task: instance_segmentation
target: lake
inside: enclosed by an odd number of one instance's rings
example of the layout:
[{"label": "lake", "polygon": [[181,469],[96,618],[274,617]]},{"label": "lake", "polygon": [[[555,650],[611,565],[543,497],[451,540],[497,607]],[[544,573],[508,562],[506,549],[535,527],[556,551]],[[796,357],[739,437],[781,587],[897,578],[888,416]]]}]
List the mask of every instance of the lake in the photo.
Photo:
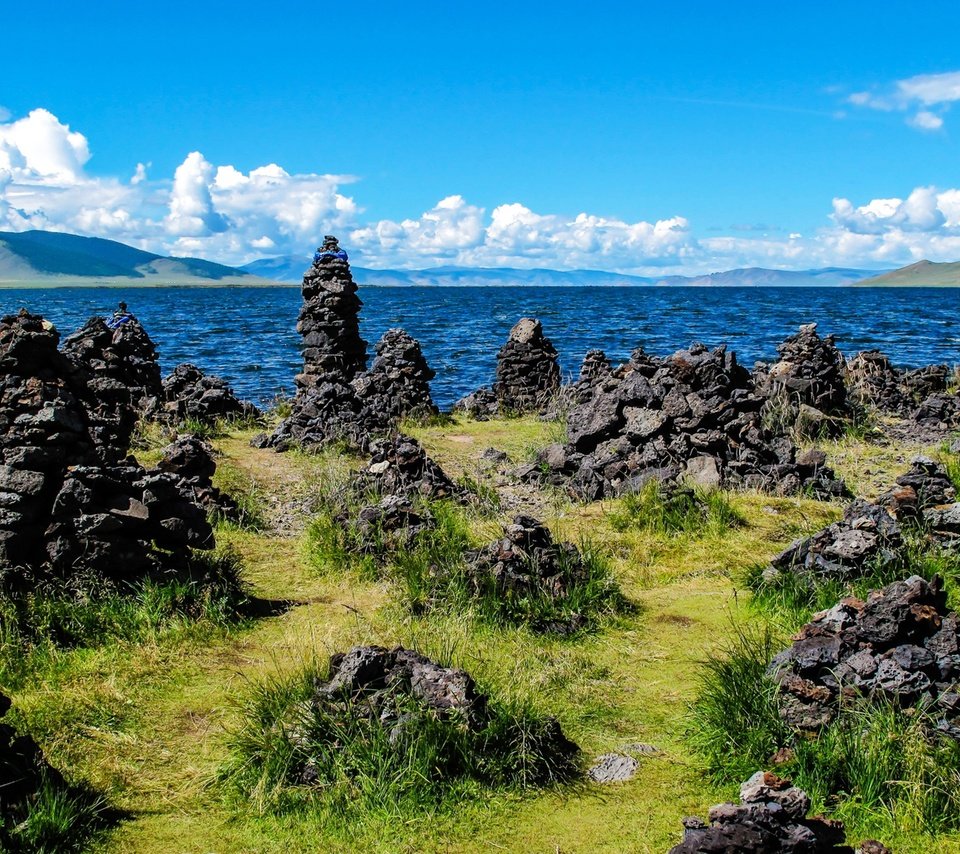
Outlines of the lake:
[{"label": "lake", "polygon": [[[395,288],[361,287],[361,332],[371,347],[387,328],[401,326],[418,339],[437,376],[432,385],[437,403],[444,408],[476,387],[493,382],[497,351],[520,316],[537,316],[559,352],[564,376],[575,376],[586,350],[602,348],[614,362],[624,361],[637,345],[661,356],[698,340],[712,346],[726,342],[746,366],[776,357],[776,345],[801,324],[816,321],[821,334],[834,334],[842,351],[848,355],[862,349],[881,348],[899,366],[960,362],[960,290],[949,288],[574,288]],[[0,289],[0,310],[4,315],[25,307],[52,320],[65,337],[93,314],[109,314],[123,298],[157,343],[164,372],[187,360],[228,380],[241,397],[262,402],[293,391],[293,377],[301,365],[295,322],[301,301],[300,288],[181,288],[145,289]]]}]

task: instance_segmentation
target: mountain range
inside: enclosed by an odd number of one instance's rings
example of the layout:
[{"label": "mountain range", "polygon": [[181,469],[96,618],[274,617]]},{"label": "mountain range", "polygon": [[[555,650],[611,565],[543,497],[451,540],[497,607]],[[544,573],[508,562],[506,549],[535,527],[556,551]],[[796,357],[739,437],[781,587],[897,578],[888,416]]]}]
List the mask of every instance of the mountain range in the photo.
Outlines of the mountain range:
[{"label": "mountain range", "polygon": [[[201,286],[298,284],[310,262],[310,256],[286,256],[261,259],[237,268],[196,258],[161,256],[111,240],[36,230],[16,233],[0,231],[0,287],[95,285],[152,286],[175,285]],[[812,286],[870,285],[905,286],[913,285],[960,286],[960,263],[935,263],[923,261],[898,270],[882,271],[833,267],[799,271],[747,268],[696,276],[639,276],[592,270],[561,271],[548,269],[480,268],[448,266],[419,270],[372,269],[353,266],[354,277],[363,285],[448,287],[481,286]]]},{"label": "mountain range", "polygon": [[[362,284],[384,286],[636,286],[666,285],[681,286],[769,286],[812,285],[827,286],[852,284],[876,275],[878,271],[841,268],[826,268],[803,271],[789,271],[760,268],[747,268],[697,276],[682,276],[646,277],[591,270],[558,271],[549,269],[473,268],[450,266],[416,270],[371,269],[353,265],[353,276]],[[241,269],[259,276],[287,283],[299,283],[310,261],[310,256],[287,256],[258,260],[245,265]]]},{"label": "mountain range", "polygon": [[115,241],[54,232],[34,230],[16,233],[0,231],[0,286],[102,284],[143,285],[192,284],[198,285],[269,284],[250,272],[200,259],[167,257],[137,249]]}]

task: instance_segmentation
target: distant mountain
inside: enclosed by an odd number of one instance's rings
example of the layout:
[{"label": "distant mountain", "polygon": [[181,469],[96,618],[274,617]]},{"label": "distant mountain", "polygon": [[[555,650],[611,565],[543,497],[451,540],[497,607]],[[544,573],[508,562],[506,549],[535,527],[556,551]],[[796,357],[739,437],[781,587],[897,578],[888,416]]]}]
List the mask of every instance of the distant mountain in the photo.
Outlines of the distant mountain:
[{"label": "distant mountain", "polygon": [[905,267],[861,281],[857,284],[867,286],[922,286],[955,287],[960,286],[960,262],[940,263],[924,260]]},{"label": "distant mountain", "polygon": [[37,230],[17,233],[0,232],[0,286],[88,284],[117,284],[134,285],[273,284],[247,271],[195,258],[166,257],[134,248],[112,240]]},{"label": "distant mountain", "polygon": [[[803,271],[790,271],[750,268],[698,276],[645,277],[589,270],[561,271],[545,269],[483,268],[467,268],[451,266],[418,270],[373,269],[353,267],[354,276],[361,284],[385,286],[566,286],[635,286],[639,285],[714,286],[821,286],[847,285],[877,275],[877,271],[840,268],[826,268]],[[299,283],[310,262],[310,256],[286,256],[255,261],[240,268],[251,273],[284,282]]]}]

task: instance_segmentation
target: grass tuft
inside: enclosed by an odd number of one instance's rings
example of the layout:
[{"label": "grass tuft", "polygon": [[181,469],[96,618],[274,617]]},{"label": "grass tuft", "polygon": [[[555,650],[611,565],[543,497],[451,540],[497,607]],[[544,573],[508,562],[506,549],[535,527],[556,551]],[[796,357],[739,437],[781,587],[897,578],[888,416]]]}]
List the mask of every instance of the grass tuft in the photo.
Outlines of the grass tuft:
[{"label": "grass tuft", "polygon": [[626,494],[620,500],[619,505],[609,516],[611,527],[616,531],[640,530],[665,536],[683,534],[700,536],[720,534],[744,524],[744,519],[734,508],[726,494],[721,491],[665,487],[655,480],[651,480],[638,491]]}]

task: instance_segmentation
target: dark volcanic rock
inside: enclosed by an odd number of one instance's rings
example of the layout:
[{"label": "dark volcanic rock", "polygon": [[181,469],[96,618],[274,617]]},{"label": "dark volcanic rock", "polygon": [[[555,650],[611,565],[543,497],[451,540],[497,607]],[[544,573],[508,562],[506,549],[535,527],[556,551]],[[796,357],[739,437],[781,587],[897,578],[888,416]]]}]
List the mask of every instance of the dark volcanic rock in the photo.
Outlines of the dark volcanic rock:
[{"label": "dark volcanic rock", "polygon": [[727,803],[712,807],[708,815],[709,825],[697,818],[684,818],[684,836],[682,842],[670,849],[670,854],[810,854],[853,854],[853,849],[845,844],[843,824],[820,817],[807,818],[811,803],[807,794],[771,773],[759,771],[740,787],[740,804]]},{"label": "dark volcanic rock", "polygon": [[844,419],[850,415],[845,378],[845,366],[843,356],[836,347],[832,335],[822,339],[816,331],[816,323],[800,326],[800,330],[777,347],[781,359],[770,367],[759,389],[763,396],[777,403],[769,404],[788,411],[788,417],[784,418],[784,413],[778,412],[777,417],[785,422],[807,427],[810,432],[836,434],[842,428],[837,419]]},{"label": "dark volcanic rock", "polygon": [[438,414],[438,410],[432,400],[429,383],[435,377],[435,373],[428,365],[422,353],[420,344],[402,329],[389,329],[376,345],[376,356],[369,371],[356,377],[352,384],[364,404],[365,420],[394,424],[406,417],[425,417]]},{"label": "dark volcanic rock", "polygon": [[819,614],[796,635],[792,645],[774,658],[769,670],[782,689],[779,696],[781,717],[788,725],[802,731],[814,731],[833,721],[842,698],[857,696],[881,698],[909,707],[922,700],[939,718],[938,726],[951,737],[960,739],[960,703],[955,692],[960,671],[960,644],[957,615],[947,610],[946,598],[938,578],[928,583],[917,575],[870,593],[866,601],[850,598]]},{"label": "dark volcanic rock", "polygon": [[212,479],[216,470],[213,448],[201,439],[188,435],[180,435],[162,450],[163,455],[157,466],[158,471],[171,473],[185,481],[192,489],[197,502],[209,513],[219,514],[225,518],[235,518],[237,514],[237,504],[213,485]]},{"label": "dark volcanic rock", "polygon": [[[57,332],[40,318],[24,312],[0,321],[0,585],[20,591],[51,577],[74,590],[97,583],[96,578],[132,578],[154,566],[153,547],[176,550],[171,559],[182,558],[190,548],[210,548],[213,534],[191,486],[175,474],[146,470],[130,461],[112,463],[126,448],[103,443],[107,435],[118,441],[117,421],[110,421],[101,407],[91,417],[83,405],[122,374],[114,355],[127,352],[115,342],[116,329],[106,344],[99,321],[87,324],[88,334],[75,340],[74,353],[99,353],[110,366],[69,359],[57,350]],[[141,342],[139,325],[131,318],[123,324],[124,341]],[[133,377],[149,368],[130,357]]]},{"label": "dark volcanic rock", "polygon": [[757,488],[789,494],[805,489],[820,496],[836,497],[849,494],[825,464],[825,457],[817,452],[800,454],[790,439],[772,434],[761,425],[762,399],[754,393],[751,377],[724,346],[709,351],[703,344],[695,344],[664,359],[653,358],[638,347],[629,362],[599,380],[590,399],[568,413],[568,442],[563,454],[553,453],[551,460],[540,460],[549,482],[566,485],[579,498],[590,501],[636,489],[653,472],[684,467],[699,481]]},{"label": "dark volcanic rock", "polygon": [[258,415],[256,408],[250,404],[241,402],[235,395],[229,384],[217,376],[205,374],[200,368],[187,362],[176,367],[162,382],[162,393],[159,407],[153,414],[164,421],[178,423],[191,419],[206,424],[212,424],[221,419],[229,419]]},{"label": "dark volcanic rock", "polygon": [[[532,517],[517,514],[512,524],[504,526],[504,536],[480,549],[468,552],[466,556],[467,575],[477,594],[495,592],[497,596],[510,599],[523,599],[533,596],[544,596],[554,600],[566,599],[573,587],[588,581],[588,570],[577,548],[569,543],[555,543],[547,527]],[[536,628],[563,633],[577,630],[585,624],[583,615],[575,614],[563,625],[543,625]]]},{"label": "dark volcanic rock", "polygon": [[789,575],[810,584],[827,579],[852,579],[893,564],[901,557],[903,544],[900,526],[894,517],[883,507],[858,499],[847,507],[842,520],[830,525],[813,535],[796,541],[774,558],[764,574],[765,582],[779,582]]},{"label": "dark volcanic rock", "polygon": [[361,305],[345,254],[334,237],[328,236],[302,281],[303,300],[297,328],[302,338],[304,369],[295,379],[297,389],[290,416],[282,422],[272,436],[257,442],[257,447],[270,446],[282,451],[292,445],[319,446],[340,440],[364,449],[372,437],[388,433],[402,417],[435,413],[428,384],[433,375],[422,356],[419,344],[402,330],[389,330],[377,346],[377,356],[370,372],[366,372],[366,343],[360,338],[358,317]]},{"label": "dark volcanic rock", "polygon": [[465,414],[479,421],[483,421],[495,416],[499,413],[499,402],[497,396],[490,387],[482,387],[474,392],[460,399],[454,404],[453,411]]},{"label": "dark volcanic rock", "polygon": [[497,378],[493,388],[501,410],[513,413],[520,413],[538,410],[544,407],[560,387],[560,370],[555,349],[549,339],[544,336],[541,321],[531,318],[522,318],[511,330],[507,341],[498,353]]},{"label": "dark volcanic rock", "polygon": [[401,434],[391,438],[375,441],[370,445],[371,461],[358,472],[352,484],[353,493],[360,495],[400,495],[409,498],[441,499],[463,497],[463,492],[427,454],[415,439]]},{"label": "dark volcanic rock", "polygon": [[86,387],[78,382],[73,366],[57,349],[58,335],[55,329],[40,317],[21,311],[19,315],[0,318],[0,495],[0,567],[37,565],[43,557],[43,533],[49,521],[50,511],[68,466],[88,464],[96,461],[87,413],[79,399],[86,394]]}]

